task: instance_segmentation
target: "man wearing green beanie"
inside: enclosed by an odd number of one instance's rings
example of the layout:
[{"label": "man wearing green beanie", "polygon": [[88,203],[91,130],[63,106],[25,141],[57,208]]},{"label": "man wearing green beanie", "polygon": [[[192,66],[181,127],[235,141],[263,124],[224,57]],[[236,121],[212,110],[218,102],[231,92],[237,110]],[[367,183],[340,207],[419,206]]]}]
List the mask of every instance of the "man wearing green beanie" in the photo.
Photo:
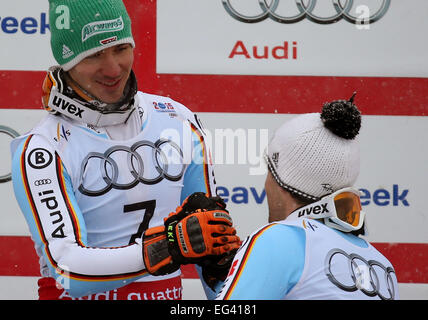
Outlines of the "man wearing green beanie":
[{"label": "man wearing green beanie", "polygon": [[84,59],[99,51],[102,47],[104,49],[126,43],[135,47],[135,43],[132,35],[131,22],[124,5],[121,1],[110,0],[94,1],[68,0],[51,0],[49,12],[51,31],[51,44],[53,55],[60,66],[67,72]]},{"label": "man wearing green beanie", "polygon": [[[215,180],[209,150],[205,144],[204,133],[195,115],[183,105],[169,98],[145,93],[138,91],[136,77],[132,71],[135,42],[132,34],[131,21],[122,0],[49,0],[49,8],[52,52],[59,65],[50,68],[44,81],[42,103],[48,115],[28,133],[12,141],[11,148],[13,157],[12,174],[15,195],[29,227],[40,262],[39,299],[182,299],[180,264],[197,264],[207,294],[213,293],[218,280],[226,277],[232,259],[240,242],[224,204],[215,194]],[[207,210],[195,210],[202,207]]]}]

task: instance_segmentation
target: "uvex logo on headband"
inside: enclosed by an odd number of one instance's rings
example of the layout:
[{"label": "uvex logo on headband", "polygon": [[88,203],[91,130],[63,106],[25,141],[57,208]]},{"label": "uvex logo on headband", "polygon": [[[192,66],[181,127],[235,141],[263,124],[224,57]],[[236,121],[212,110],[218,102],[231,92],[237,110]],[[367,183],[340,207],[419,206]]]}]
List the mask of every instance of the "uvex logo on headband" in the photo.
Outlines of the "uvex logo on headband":
[{"label": "uvex logo on headband", "polygon": [[99,21],[90,23],[84,26],[82,30],[82,42],[84,42],[93,36],[94,36],[98,34],[123,30],[124,26],[123,20],[121,15],[119,18],[111,20],[103,21]]}]

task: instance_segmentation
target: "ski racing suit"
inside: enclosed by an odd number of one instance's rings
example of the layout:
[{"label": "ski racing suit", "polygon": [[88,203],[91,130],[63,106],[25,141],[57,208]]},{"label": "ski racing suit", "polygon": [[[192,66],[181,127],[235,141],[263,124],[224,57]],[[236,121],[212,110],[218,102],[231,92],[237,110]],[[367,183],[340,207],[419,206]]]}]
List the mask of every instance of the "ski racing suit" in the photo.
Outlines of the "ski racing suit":
[{"label": "ski racing suit", "polygon": [[397,280],[394,269],[390,262],[368,242],[360,237],[333,229],[316,220],[304,218],[290,218],[269,224],[256,231],[245,240],[235,257],[226,280],[218,291],[217,299],[232,300],[330,300],[343,299],[347,300],[372,299],[392,300],[399,299]]},{"label": "ski racing suit", "polygon": [[163,219],[179,205],[186,197],[194,192],[204,192],[210,196],[215,194],[215,183],[210,153],[204,140],[204,132],[197,117],[183,105],[169,98],[138,92],[135,97],[134,110],[125,124],[102,127],[94,127],[62,115],[48,115],[28,133],[13,140],[11,145],[13,184],[15,195],[27,222],[39,258],[41,277],[39,282],[39,299],[69,299],[78,297],[84,299],[181,299],[181,280],[179,271],[169,275],[155,277],[146,272],[142,257],[142,246],[136,241],[146,229],[163,224]]}]

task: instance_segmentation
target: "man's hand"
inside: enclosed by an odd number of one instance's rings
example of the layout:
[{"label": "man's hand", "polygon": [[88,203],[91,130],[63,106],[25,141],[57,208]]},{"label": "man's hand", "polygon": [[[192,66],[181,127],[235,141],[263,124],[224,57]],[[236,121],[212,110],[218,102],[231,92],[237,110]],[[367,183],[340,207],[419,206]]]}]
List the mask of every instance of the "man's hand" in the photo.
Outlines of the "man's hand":
[{"label": "man's hand", "polygon": [[165,227],[163,226],[148,228],[142,237],[143,257],[146,269],[149,273],[156,276],[159,275],[163,275],[172,273],[178,270],[181,264],[174,262],[169,252],[166,237]]},{"label": "man's hand", "polygon": [[224,254],[239,247],[240,239],[236,235],[236,231],[232,226],[232,220],[227,212],[222,210],[212,210],[208,211],[201,211],[193,213],[179,221],[175,215],[170,216],[165,222],[166,227],[169,251],[174,261],[182,264],[201,263],[204,257],[209,256],[219,256]]},{"label": "man's hand", "polygon": [[206,267],[208,261],[219,261],[232,252],[236,252],[240,245],[240,240],[232,226],[232,220],[229,214],[225,209],[225,204],[220,197],[209,198],[203,193],[194,193],[185,200],[182,205],[169,215],[163,226],[148,229],[143,236],[143,255],[147,270],[152,274],[156,275],[167,274],[176,271],[181,264],[196,263]]}]

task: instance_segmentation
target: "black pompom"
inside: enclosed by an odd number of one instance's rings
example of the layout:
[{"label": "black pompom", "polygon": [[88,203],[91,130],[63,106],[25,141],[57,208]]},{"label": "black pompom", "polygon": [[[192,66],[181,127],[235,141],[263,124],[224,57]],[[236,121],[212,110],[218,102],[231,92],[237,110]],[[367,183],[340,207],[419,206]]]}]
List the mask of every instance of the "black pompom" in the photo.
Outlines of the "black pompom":
[{"label": "black pompom", "polygon": [[354,93],[352,97],[348,101],[344,100],[338,100],[334,101],[324,104],[321,114],[321,118],[325,126],[335,134],[340,137],[351,140],[355,138],[358,134],[361,127],[361,114],[356,105],[353,103],[356,93]]}]

